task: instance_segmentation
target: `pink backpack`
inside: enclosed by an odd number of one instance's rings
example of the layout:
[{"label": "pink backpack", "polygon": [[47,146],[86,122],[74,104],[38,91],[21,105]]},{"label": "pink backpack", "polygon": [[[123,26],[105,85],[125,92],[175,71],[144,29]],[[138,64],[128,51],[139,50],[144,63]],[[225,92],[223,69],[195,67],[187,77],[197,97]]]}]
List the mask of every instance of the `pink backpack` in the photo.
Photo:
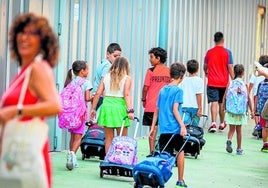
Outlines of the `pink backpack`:
[{"label": "pink backpack", "polygon": [[84,82],[85,84],[85,79],[80,79],[76,84],[73,79],[62,91],[60,94],[60,98],[62,107],[62,111],[61,112],[58,116],[59,122],[59,127],[61,128],[72,129],[76,129],[83,125],[85,123],[86,117],[87,108],[83,91],[81,86]]}]

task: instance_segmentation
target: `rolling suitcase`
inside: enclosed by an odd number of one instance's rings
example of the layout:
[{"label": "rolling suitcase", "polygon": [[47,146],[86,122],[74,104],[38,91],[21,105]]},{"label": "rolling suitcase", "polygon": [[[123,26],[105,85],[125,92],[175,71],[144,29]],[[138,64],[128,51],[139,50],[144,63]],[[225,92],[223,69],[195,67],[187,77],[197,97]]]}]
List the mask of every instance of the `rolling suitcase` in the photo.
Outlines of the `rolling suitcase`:
[{"label": "rolling suitcase", "polygon": [[99,126],[96,124],[92,124],[88,122],[85,124],[88,125],[88,129],[85,134],[82,138],[81,142],[80,147],[82,154],[82,160],[89,158],[93,156],[98,156],[100,160],[103,160],[105,156],[105,135],[103,127]]},{"label": "rolling suitcase", "polygon": [[103,178],[105,174],[106,175],[112,175],[129,177],[133,177],[132,172],[134,166],[137,162],[137,144],[136,137],[139,125],[139,119],[136,117],[133,119],[136,120],[136,126],[135,130],[134,137],[122,136],[123,129],[125,121],[128,117],[125,117],[122,122],[121,131],[120,130],[120,135],[113,138],[112,143],[105,157],[104,161],[101,162],[99,168],[100,166],[100,177]]}]

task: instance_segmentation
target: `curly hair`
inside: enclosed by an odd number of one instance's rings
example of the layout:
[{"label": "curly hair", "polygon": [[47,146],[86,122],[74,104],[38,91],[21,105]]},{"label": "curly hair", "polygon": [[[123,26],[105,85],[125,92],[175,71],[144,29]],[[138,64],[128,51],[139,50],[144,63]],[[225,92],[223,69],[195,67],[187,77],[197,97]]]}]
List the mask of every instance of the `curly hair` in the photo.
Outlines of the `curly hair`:
[{"label": "curly hair", "polygon": [[27,14],[22,14],[16,17],[13,22],[10,29],[9,35],[9,39],[11,58],[17,61],[18,61],[19,65],[21,65],[21,57],[18,51],[17,41],[16,40],[18,33],[23,32],[25,27],[29,26],[33,26],[36,30],[35,32],[39,35],[40,39],[40,53],[43,55],[43,59],[47,61],[50,65],[53,68],[56,64],[58,59],[59,51],[59,47],[57,38],[52,29],[48,21],[45,17],[36,15],[37,14],[29,13],[25,13]]}]

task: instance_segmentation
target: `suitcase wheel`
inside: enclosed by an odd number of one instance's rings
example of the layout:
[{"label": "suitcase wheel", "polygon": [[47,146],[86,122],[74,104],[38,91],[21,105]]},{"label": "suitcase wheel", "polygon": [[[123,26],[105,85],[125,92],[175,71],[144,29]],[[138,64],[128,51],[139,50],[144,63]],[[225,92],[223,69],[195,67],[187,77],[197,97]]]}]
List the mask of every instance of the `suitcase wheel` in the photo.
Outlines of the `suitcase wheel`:
[{"label": "suitcase wheel", "polygon": [[85,154],[82,154],[82,160],[85,160],[86,156]]},{"label": "suitcase wheel", "polygon": [[100,178],[103,178],[104,174],[103,175],[103,171],[104,170],[100,169]]},{"label": "suitcase wheel", "polygon": [[195,153],[194,157],[195,157],[196,160],[198,156],[198,153]]}]

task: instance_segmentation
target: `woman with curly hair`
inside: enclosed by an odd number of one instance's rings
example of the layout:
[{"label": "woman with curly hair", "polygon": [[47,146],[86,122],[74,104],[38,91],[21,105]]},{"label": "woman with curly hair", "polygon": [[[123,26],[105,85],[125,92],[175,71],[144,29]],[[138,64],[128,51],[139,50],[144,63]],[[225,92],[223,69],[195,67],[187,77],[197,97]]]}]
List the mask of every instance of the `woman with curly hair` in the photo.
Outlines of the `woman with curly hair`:
[{"label": "woman with curly hair", "polygon": [[[60,103],[55,84],[52,68],[56,65],[59,52],[59,48],[57,39],[48,21],[45,17],[39,16],[32,13],[25,13],[27,14],[22,14],[16,17],[11,26],[9,34],[9,39],[11,58],[18,62],[18,63],[21,68],[19,72],[15,77],[1,98],[2,107],[0,109],[0,125],[4,125],[16,116],[20,116],[20,121],[30,120],[34,117],[40,117],[44,120],[45,117],[55,115],[59,113],[61,109]],[[44,187],[52,188],[51,173],[52,173],[51,164],[49,156],[49,142],[48,136],[42,148],[45,178],[47,183]],[[18,105],[18,100],[21,92],[26,70],[30,70],[28,68],[31,70],[23,104],[24,105]],[[32,177],[33,181],[39,177]],[[12,86],[12,85],[16,83],[16,87]]]}]

